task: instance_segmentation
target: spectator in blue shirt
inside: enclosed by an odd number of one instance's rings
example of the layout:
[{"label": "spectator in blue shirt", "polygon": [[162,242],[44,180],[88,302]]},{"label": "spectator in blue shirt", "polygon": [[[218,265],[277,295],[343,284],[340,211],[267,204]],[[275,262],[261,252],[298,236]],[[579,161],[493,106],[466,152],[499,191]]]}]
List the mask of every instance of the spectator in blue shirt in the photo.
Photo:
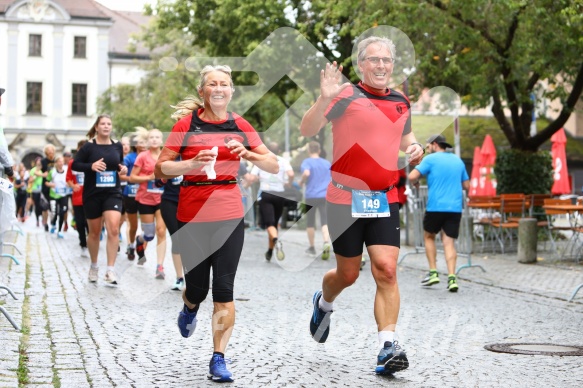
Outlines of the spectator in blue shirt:
[{"label": "spectator in blue shirt", "polygon": [[423,222],[425,247],[430,269],[428,276],[422,280],[422,286],[429,286],[439,283],[439,279],[436,267],[436,253],[435,238],[437,233],[441,231],[441,238],[443,243],[448,272],[448,285],[447,289],[451,292],[457,292],[458,286],[455,273],[457,254],[455,247],[455,241],[458,237],[463,205],[463,189],[469,190],[470,186],[469,178],[464,164],[458,156],[452,153],[446,152],[446,148],[452,148],[443,135],[433,135],[428,139],[426,148],[430,154],[423,158],[422,162],[411,171],[408,178],[412,184],[417,184],[422,175],[427,177],[428,193],[428,198],[426,210]]},{"label": "spectator in blue shirt", "polygon": [[315,235],[315,225],[316,209],[319,213],[323,240],[322,260],[327,260],[330,255],[330,240],[327,223],[326,200],[326,194],[328,185],[331,179],[330,169],[332,164],[325,159],[320,157],[320,147],[319,143],[315,141],[311,141],[308,146],[309,157],[304,160],[301,165],[301,177],[300,184],[305,186],[305,198],[307,214],[307,232],[309,243],[309,247],[306,251],[307,254],[316,255],[314,243]]}]

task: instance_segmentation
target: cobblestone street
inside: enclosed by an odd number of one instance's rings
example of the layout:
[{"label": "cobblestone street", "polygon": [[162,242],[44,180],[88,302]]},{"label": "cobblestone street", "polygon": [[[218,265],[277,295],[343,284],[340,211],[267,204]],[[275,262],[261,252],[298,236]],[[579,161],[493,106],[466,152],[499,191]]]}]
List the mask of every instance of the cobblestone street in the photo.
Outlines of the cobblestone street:
[{"label": "cobblestone street", "polygon": [[[583,293],[570,303],[565,300],[576,284],[583,282],[583,267],[565,268],[546,265],[520,265],[510,257],[472,258],[487,268],[484,274],[476,267],[460,272],[460,290],[456,295],[446,292],[444,281],[431,289],[422,289],[418,284],[426,272],[425,255],[409,256],[399,268],[401,299],[398,339],[408,353],[410,368],[391,377],[378,377],[373,372],[378,351],[376,329],[373,313],[374,283],[368,264],[355,284],[336,300],[329,340],[319,345],[309,335],[308,324],[311,314],[311,296],[320,286],[323,273],[334,266],[334,258],[324,261],[305,256],[306,232],[290,229],[281,234],[287,259],[268,263],[263,257],[266,241],[265,232],[248,230],[235,288],[237,321],[227,354],[237,387],[338,386],[363,387],[395,385],[401,386],[520,387],[579,387],[583,378],[583,358],[516,355],[488,352],[483,345],[504,342],[550,343],[583,346]],[[76,231],[68,231],[63,240],[42,231],[30,221],[23,226],[24,236],[7,234],[6,241],[14,241],[25,254],[18,266],[5,257],[0,260],[0,283],[12,288],[19,300],[3,295],[0,301],[24,329],[19,334],[0,314],[0,387],[18,387],[18,373],[27,374],[29,386],[98,387],[121,386],[212,386],[206,379],[212,348],[210,324],[212,309],[210,298],[201,305],[196,332],[188,339],[181,338],[176,327],[176,317],[182,303],[179,292],[170,290],[174,277],[170,254],[166,260],[167,280],[155,280],[154,244],[149,245],[146,255],[150,258],[143,269],[125,259],[125,241],[116,265],[120,286],[107,286],[102,278],[105,272],[104,247],[100,251],[100,280],[94,285],[87,281],[89,258],[81,258]],[[444,258],[438,255],[439,271],[445,270]]]}]

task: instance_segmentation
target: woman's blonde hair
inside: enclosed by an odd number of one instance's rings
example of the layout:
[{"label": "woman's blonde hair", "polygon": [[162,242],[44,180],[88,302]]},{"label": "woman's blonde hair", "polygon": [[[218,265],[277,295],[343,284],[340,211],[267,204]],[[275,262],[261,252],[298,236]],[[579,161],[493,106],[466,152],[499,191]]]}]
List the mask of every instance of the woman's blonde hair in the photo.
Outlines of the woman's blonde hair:
[{"label": "woman's blonde hair", "polygon": [[147,142],[148,140],[148,135],[149,131],[146,128],[138,126],[139,127],[135,127],[135,133],[133,139],[136,144],[140,142]]},{"label": "woman's blonde hair", "polygon": [[[203,103],[199,98],[192,95],[190,95],[177,104],[170,106],[176,110],[171,116],[173,120],[177,121],[191,114],[195,110],[197,110],[203,107]],[[228,75],[230,80],[231,89],[233,93],[235,91],[231,73],[233,72],[230,67],[226,65],[207,65],[200,72],[201,77],[197,89],[199,93],[206,82],[207,76],[210,73],[214,71],[219,71]]]}]

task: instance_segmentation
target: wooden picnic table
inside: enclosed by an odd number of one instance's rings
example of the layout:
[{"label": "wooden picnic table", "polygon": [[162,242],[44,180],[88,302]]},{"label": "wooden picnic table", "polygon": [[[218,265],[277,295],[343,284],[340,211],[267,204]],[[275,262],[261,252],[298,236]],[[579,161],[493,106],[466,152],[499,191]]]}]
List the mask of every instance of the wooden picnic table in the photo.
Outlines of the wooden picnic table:
[{"label": "wooden picnic table", "polygon": [[544,209],[559,211],[565,211],[570,213],[579,212],[583,212],[583,205],[544,205],[543,208]]},{"label": "wooden picnic table", "polygon": [[471,208],[484,209],[496,209],[500,208],[501,204],[501,202],[469,202],[467,206]]}]

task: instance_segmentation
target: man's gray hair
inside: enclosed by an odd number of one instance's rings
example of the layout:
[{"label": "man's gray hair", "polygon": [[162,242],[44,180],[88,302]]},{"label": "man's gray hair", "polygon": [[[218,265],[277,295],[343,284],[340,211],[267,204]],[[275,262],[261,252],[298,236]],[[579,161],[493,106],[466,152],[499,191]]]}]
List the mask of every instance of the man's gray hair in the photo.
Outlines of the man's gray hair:
[{"label": "man's gray hair", "polygon": [[358,62],[364,62],[366,53],[366,48],[371,44],[377,43],[387,48],[390,52],[393,59],[395,58],[396,51],[396,47],[393,41],[387,37],[371,36],[366,38],[359,42],[357,47],[358,49]]}]

